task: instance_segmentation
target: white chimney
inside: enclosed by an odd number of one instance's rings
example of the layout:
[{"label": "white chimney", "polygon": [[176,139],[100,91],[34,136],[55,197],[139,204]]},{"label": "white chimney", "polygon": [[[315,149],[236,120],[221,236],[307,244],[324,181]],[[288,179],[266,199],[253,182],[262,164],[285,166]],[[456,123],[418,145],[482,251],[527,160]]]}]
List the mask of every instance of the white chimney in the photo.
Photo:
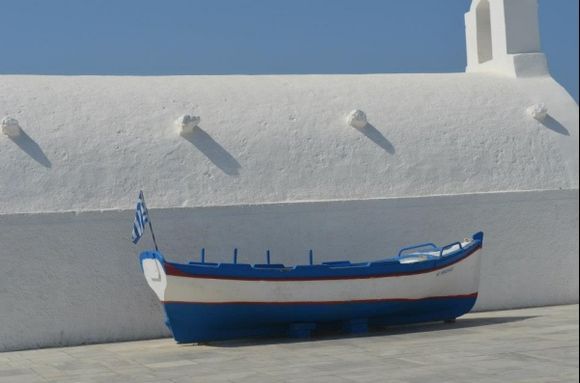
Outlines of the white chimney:
[{"label": "white chimney", "polygon": [[537,0],[473,0],[469,12],[465,14],[467,53],[467,72],[488,72],[508,75],[514,77],[525,77],[549,75],[546,57],[541,51],[538,16],[538,5]]}]

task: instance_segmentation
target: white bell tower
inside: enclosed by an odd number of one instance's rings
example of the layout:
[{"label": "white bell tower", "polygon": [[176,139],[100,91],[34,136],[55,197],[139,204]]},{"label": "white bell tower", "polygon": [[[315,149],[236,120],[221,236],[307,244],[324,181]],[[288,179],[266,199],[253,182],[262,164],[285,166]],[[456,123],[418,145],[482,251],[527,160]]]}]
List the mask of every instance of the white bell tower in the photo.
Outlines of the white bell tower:
[{"label": "white bell tower", "polygon": [[538,5],[537,0],[473,0],[469,11],[465,15],[467,54],[467,65],[466,72],[485,72],[502,74],[514,77],[527,77],[549,75],[546,56],[541,52],[538,16]]}]

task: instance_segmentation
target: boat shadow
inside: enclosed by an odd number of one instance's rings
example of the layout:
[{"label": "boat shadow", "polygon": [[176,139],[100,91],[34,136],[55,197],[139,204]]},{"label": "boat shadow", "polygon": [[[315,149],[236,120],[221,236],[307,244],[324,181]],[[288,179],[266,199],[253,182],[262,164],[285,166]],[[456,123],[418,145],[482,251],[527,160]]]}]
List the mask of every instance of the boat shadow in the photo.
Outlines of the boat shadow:
[{"label": "boat shadow", "polygon": [[457,319],[455,323],[432,322],[417,324],[370,327],[368,332],[360,334],[348,334],[342,333],[337,330],[330,330],[314,331],[311,337],[307,338],[260,338],[218,341],[199,343],[210,347],[231,348],[278,344],[291,344],[295,343],[350,339],[351,338],[363,338],[433,332],[473,328],[485,326],[512,323],[535,318],[538,316],[520,316],[498,317],[490,316],[486,317]]}]

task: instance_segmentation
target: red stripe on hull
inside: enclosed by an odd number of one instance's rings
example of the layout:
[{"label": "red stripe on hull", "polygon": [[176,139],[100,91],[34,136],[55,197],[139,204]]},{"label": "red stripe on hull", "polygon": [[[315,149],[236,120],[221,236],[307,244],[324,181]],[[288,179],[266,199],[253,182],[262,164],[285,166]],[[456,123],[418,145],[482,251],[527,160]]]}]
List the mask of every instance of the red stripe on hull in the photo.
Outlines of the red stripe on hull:
[{"label": "red stripe on hull", "polygon": [[430,300],[453,299],[478,298],[478,292],[476,292],[471,294],[429,297],[423,298],[391,298],[379,299],[359,300],[337,301],[302,301],[280,302],[263,302],[265,301],[257,302],[232,301],[226,302],[198,302],[176,301],[162,301],[163,304],[197,304],[218,305],[222,304],[245,305],[319,305],[345,304],[356,303],[370,303],[393,302],[412,302]]}]

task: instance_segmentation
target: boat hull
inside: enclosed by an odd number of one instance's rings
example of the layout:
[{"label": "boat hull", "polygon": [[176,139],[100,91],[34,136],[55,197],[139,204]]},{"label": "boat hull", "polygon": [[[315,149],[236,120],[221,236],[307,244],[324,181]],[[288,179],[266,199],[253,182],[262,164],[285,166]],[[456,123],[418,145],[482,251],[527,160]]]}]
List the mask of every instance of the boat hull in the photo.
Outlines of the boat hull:
[{"label": "boat hull", "polygon": [[306,265],[274,270],[253,265],[231,264],[179,264],[168,262],[157,252],[146,252],[141,255],[142,267],[148,283],[162,303],[166,314],[166,322],[177,342],[184,343],[263,336],[306,335],[316,327],[338,327],[350,332],[364,331],[369,326],[452,320],[470,311],[475,304],[478,294],[483,234],[477,233],[473,239],[461,245],[457,244],[444,254],[444,249],[440,250],[441,256],[427,256],[428,261],[405,262],[418,256],[359,264]]},{"label": "boat hull", "polygon": [[464,296],[425,298],[426,299],[374,302],[356,302],[321,304],[279,304],[271,303],[249,304],[245,303],[231,304],[169,303],[164,304],[169,326],[177,343],[186,343],[254,337],[286,336],[291,335],[293,324],[314,324],[319,328],[338,328],[349,332],[353,332],[349,325],[354,321],[363,321],[370,326],[378,326],[452,320],[470,311],[476,302],[477,294]]}]

